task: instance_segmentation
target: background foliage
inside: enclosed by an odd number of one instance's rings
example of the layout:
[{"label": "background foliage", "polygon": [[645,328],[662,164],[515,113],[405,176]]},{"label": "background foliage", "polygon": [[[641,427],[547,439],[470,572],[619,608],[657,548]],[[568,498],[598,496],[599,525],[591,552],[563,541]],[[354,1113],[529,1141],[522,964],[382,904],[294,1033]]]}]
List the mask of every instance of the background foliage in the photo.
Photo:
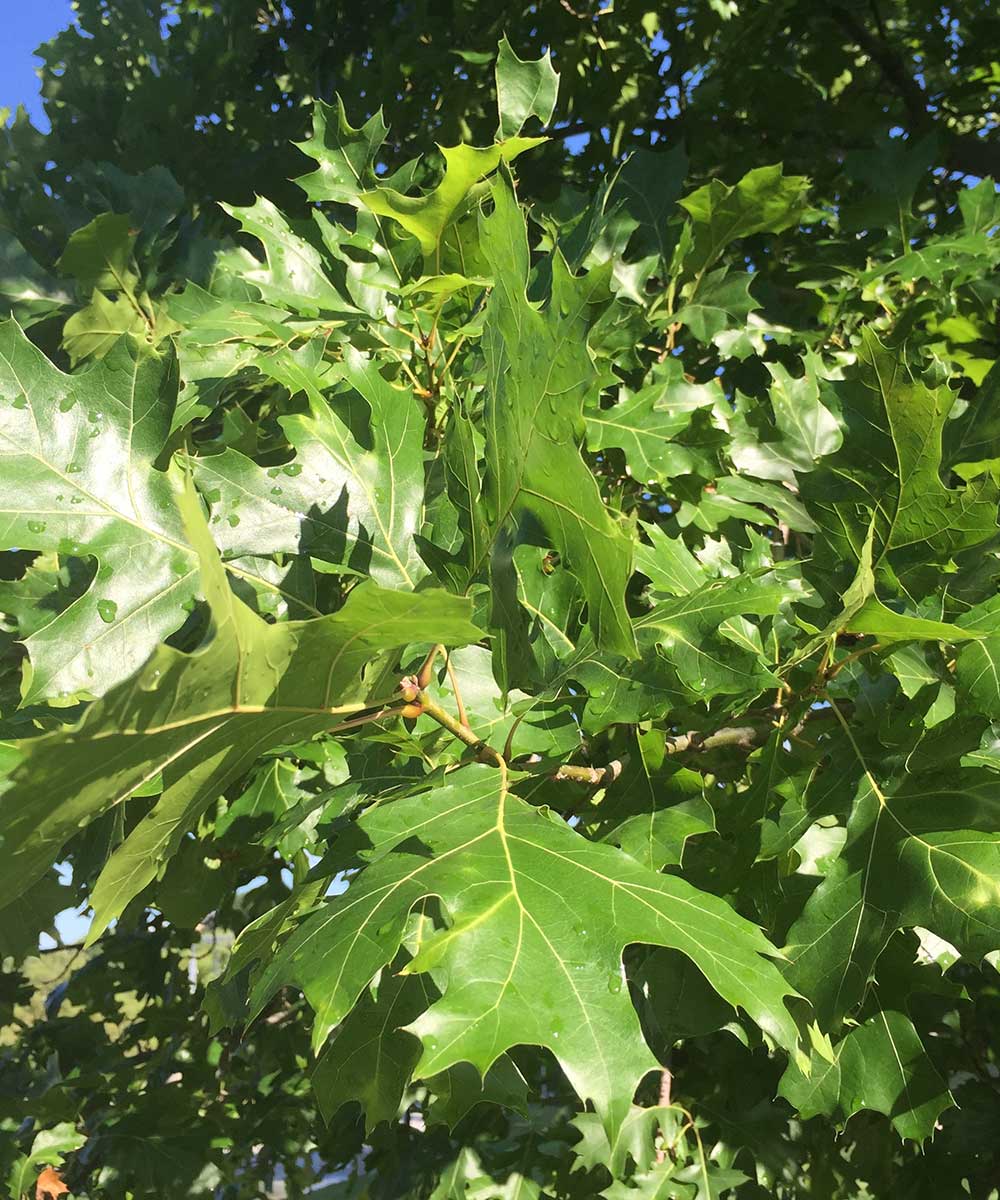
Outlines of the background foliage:
[{"label": "background foliage", "polygon": [[[46,1165],[89,1197],[328,1195],[487,1197],[990,1196],[998,1186],[997,975],[1000,923],[997,301],[997,13],[991,4],[698,0],[688,5],[340,4],[300,0],[77,0],[78,23],[42,49],[49,134],[8,113],[0,189],[0,553],[2,839],[0,1165],[11,1195],[29,1194]],[[53,922],[68,907],[88,914],[88,944],[63,946]]]}]

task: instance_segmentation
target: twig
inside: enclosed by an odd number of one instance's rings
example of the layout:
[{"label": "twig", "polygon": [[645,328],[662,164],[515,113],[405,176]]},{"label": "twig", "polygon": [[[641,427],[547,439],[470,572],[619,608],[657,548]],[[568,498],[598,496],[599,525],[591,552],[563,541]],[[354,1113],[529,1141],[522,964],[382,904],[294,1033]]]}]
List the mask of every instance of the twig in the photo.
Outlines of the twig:
[{"label": "twig", "polygon": [[460,722],[464,727],[471,728],[466,711],[460,689],[459,683],[449,655],[446,660],[446,666],[449,679],[451,684]]},{"label": "twig", "polygon": [[383,717],[395,714],[399,709],[395,706],[385,706],[373,712],[341,723],[331,728],[326,732],[333,734],[370,723]]},{"label": "twig", "polygon": [[66,945],[60,943],[50,947],[40,947],[31,951],[29,956],[33,957],[65,951],[75,951],[79,952],[85,948],[85,943],[77,943]]},{"label": "twig", "polygon": [[564,765],[559,767],[552,777],[555,780],[569,780],[594,786],[609,785],[619,778],[624,766],[624,760],[614,760],[603,767],[595,767]]},{"label": "twig", "polygon": [[757,726],[749,725],[723,728],[706,735],[694,730],[684,734],[667,737],[665,743],[665,754],[675,754],[690,751],[702,752],[722,748],[731,747],[743,750],[752,750],[765,740],[773,726],[769,724]]},{"label": "twig", "polygon": [[[439,723],[455,737],[474,750],[479,755],[488,756],[503,770],[507,764],[501,754],[471,730],[468,726],[464,725],[434,701],[424,689],[417,689],[413,699],[405,707],[417,709]],[[413,678],[409,677],[401,682],[401,690],[405,698],[413,685]]]},{"label": "twig", "polygon": [[[672,1072],[667,1066],[663,1066],[660,1077],[659,1106],[667,1108],[672,1107]],[[667,1147],[663,1143],[661,1137],[661,1143],[656,1152],[656,1163],[663,1163],[667,1156]]]}]

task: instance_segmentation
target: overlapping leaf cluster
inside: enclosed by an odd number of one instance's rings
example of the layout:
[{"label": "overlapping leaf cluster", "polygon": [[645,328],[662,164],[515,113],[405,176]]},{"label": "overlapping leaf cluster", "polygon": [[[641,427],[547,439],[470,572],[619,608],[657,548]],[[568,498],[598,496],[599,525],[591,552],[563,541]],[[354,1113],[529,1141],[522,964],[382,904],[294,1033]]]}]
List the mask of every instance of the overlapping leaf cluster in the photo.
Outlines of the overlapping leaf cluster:
[{"label": "overlapping leaf cluster", "polygon": [[[419,161],[385,174],[381,116],[354,128],[342,105],[316,104],[303,177],[309,219],[289,218],[269,199],[227,208],[240,234],[222,245],[185,220],[170,182],[152,174],[117,181],[114,207],[72,233],[46,297],[18,295],[0,332],[0,504],[6,622],[0,832],[3,955],[16,969],[70,902],[92,908],[84,965],[58,984],[46,1014],[25,1011],[27,977],[10,971],[2,1005],[17,1022],[3,1104],[25,1094],[61,1154],[89,1136],[77,1167],[87,1195],[151,1195],[178,1179],[190,1194],[256,1195],[257,1177],[281,1164],[293,1189],[369,1151],[369,1167],[344,1185],[385,1195],[716,1196],[722,1191],[799,1196],[796,1167],[814,1151],[793,1118],[814,1122],[834,1194],[852,1195],[888,1145],[904,1173],[928,1138],[957,1179],[963,1134],[951,1106],[989,1115],[998,1105],[954,1028],[988,983],[1000,941],[1000,649],[997,390],[985,334],[973,358],[936,317],[947,307],[980,329],[996,319],[999,203],[990,179],[966,190],[942,226],[908,239],[913,194],[860,261],[830,259],[839,213],[813,203],[807,179],[764,164],[731,183],[687,181],[681,152],[633,156],[588,199],[567,191],[551,204],[523,202],[516,174],[552,114],[558,82],[548,60],[521,61],[504,41],[497,62],[499,124],[493,145],[441,148],[434,180]],[[123,1150],[155,1112],[161,1168]],[[855,1156],[829,1149],[829,1130],[865,1111]],[[106,1047],[81,1050],[79,1006],[102,1016]],[[258,1114],[252,1139],[233,1133],[248,1110]],[[45,1147],[13,1162],[19,1180]],[[60,313],[58,350],[44,346]]]}]

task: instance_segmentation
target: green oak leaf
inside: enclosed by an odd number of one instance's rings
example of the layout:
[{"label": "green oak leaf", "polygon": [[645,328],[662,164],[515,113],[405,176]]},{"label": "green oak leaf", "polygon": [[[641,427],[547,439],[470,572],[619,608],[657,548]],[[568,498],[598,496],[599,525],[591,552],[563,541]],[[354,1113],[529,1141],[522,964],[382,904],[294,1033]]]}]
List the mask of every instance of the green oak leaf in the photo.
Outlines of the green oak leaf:
[{"label": "green oak leaf", "polygon": [[652,380],[631,396],[623,389],[623,397],[611,407],[585,411],[587,448],[595,451],[618,446],[624,453],[628,472],[639,482],[667,486],[674,477],[695,472],[702,464],[700,452],[674,439],[689,427],[695,411],[712,407],[719,397],[711,387],[689,383],[680,376],[680,365],[671,360],[659,371],[654,371]]},{"label": "green oak leaf", "polygon": [[903,693],[909,698],[914,698],[926,685],[941,682],[941,675],[930,663],[924,646],[905,645],[895,650],[887,656],[887,662],[891,667]]},{"label": "green oak leaf", "polygon": [[758,861],[770,859],[789,853],[818,818],[832,816],[846,820],[858,769],[848,743],[831,733],[825,733],[825,742],[818,747],[786,737],[788,730],[778,727],[749,761],[749,785],[742,795],[746,811],[759,825]]},{"label": "green oak leaf", "polygon": [[387,969],[353,1007],[317,1060],[310,1078],[322,1115],[329,1122],[344,1103],[359,1102],[365,1114],[366,1132],[379,1123],[397,1120],[403,1095],[421,1053],[420,1041],[403,1027],[421,1014],[437,994],[427,977],[392,974]]},{"label": "green oak leaf", "polygon": [[370,582],[353,590],[339,613],[313,620],[270,625],[250,611],[230,590],[192,491],[184,499],[187,528],[198,547],[213,624],[209,643],[191,654],[160,646],[138,674],[92,705],[77,728],[22,743],[22,760],[7,782],[0,826],[0,856],[12,901],[58,857],[68,839],[83,825],[128,800],[150,779],[163,774],[163,794],[108,860],[90,899],[95,913],[89,936],[92,941],[152,879],[183,837],[227,785],[243,777],[267,748],[309,739],[374,700],[363,672],[376,659],[425,638],[453,645],[476,640],[480,631],[468,621],[469,603],[446,594],[389,592]]},{"label": "green oak leaf", "polygon": [[73,905],[75,897],[73,891],[60,879],[57,871],[51,870],[35,883],[29,892],[5,907],[0,925],[0,958],[13,958],[15,966],[21,964],[26,958],[37,954],[39,946],[39,935],[43,932],[51,936],[55,928],[55,917]]},{"label": "green oak leaf", "polygon": [[338,95],[334,106],[319,100],[314,101],[311,138],[294,144],[318,164],[315,170],[295,179],[311,202],[355,203],[362,189],[373,187],[377,180],[374,167],[378,152],[388,132],[380,109],[360,127],[354,129],[348,121],[342,98]]},{"label": "green oak leaf", "polygon": [[874,636],[883,645],[912,640],[949,642],[954,643],[985,640],[987,636],[985,631],[895,612],[873,596],[842,626],[846,631]]},{"label": "green oak leaf", "polygon": [[18,580],[0,582],[0,611],[16,620],[18,635],[23,642],[40,630],[82,596],[92,582],[92,573],[85,560],[69,556],[62,560],[58,554],[39,554]]},{"label": "green oak leaf", "polygon": [[272,202],[259,196],[251,207],[222,204],[222,208],[240,223],[244,232],[258,239],[264,248],[267,264],[245,272],[245,278],[257,288],[265,301],[310,316],[316,316],[322,313],[341,313],[354,311],[354,304],[336,288],[330,278],[320,250],[305,237],[294,231],[285,218]]},{"label": "green oak leaf", "polygon": [[659,1134],[666,1143],[676,1139],[683,1117],[679,1111],[667,1105],[643,1107],[634,1104],[623,1122],[613,1145],[596,1113],[580,1113],[570,1123],[583,1136],[574,1146],[574,1153],[577,1160],[588,1169],[604,1167],[617,1177],[630,1159],[639,1172],[649,1171],[656,1161],[655,1137]]},{"label": "green oak leaf", "polygon": [[500,41],[495,71],[499,117],[497,138],[500,142],[518,135],[529,118],[536,116],[544,127],[552,118],[558,93],[559,77],[551,65],[551,57],[548,51],[538,60],[523,60],[517,57],[505,35]]},{"label": "green oak leaf", "polygon": [[0,537],[2,545],[97,559],[97,570],[90,588],[25,638],[32,667],[23,700],[81,692],[100,695],[135,671],[148,657],[157,643],[181,626],[198,589],[198,558],[189,543],[178,505],[179,477],[156,466],[170,428],[177,389],[177,367],[171,352],[153,353],[124,338],[104,360],[79,375],[61,373],[11,322],[0,327],[0,400],[4,414],[0,429]]},{"label": "green oak leaf", "polygon": [[871,1109],[887,1115],[900,1136],[921,1143],[933,1134],[939,1115],[954,1103],[947,1086],[928,1057],[912,1021],[902,1013],[887,1008],[855,1028],[833,1047],[830,1058],[813,1049],[810,1074],[805,1075],[796,1063],[789,1063],[778,1092],[794,1106],[804,1120],[822,1114],[835,1114],[845,1121],[861,1109]]},{"label": "green oak leaf", "polygon": [[[282,985],[300,986],[315,1011],[313,1044],[321,1047],[376,972],[395,957],[411,909],[423,896],[438,895],[449,917],[448,927],[424,939],[406,974],[432,971],[443,996],[407,1026],[423,1043],[415,1074],[426,1077],[466,1060],[484,1074],[504,1051],[523,1042],[550,1048],[581,1097],[592,1100],[612,1138],[629,1111],[635,1086],[657,1064],[646,1045],[620,971],[623,946],[634,941],[673,947],[692,959],[719,993],[748,1012],[780,1045],[794,1049],[799,1036],[783,1000],[791,993],[767,955],[771,948],[761,933],[722,902],[679,879],[651,872],[610,846],[592,843],[508,793],[500,770],[473,764],[446,786],[370,810],[357,823],[370,844],[367,864],[343,895],[329,899],[299,925],[257,977],[251,995],[251,1015]],[[612,1043],[601,1031],[615,1029]]]},{"label": "green oak leaf", "polygon": [[[956,632],[972,636],[979,630],[984,636],[968,645],[961,647],[956,657],[955,676],[959,690],[973,706],[973,710],[992,719],[1000,718],[1000,598],[992,597],[962,615],[957,622]],[[957,636],[948,640],[958,641]]]},{"label": "green oak leaf", "polygon": [[930,640],[956,643],[986,638],[986,632],[897,612],[883,603],[876,594],[876,576],[873,567],[873,545],[876,525],[873,518],[861,549],[859,562],[854,578],[843,593],[841,610],[819,637],[809,644],[807,652],[843,631],[874,636],[883,644],[896,644],[901,642]]},{"label": "green oak leaf", "polygon": [[633,723],[725,696],[734,706],[746,704],[778,680],[756,645],[746,643],[745,631],[730,623],[733,618],[775,615],[788,600],[802,593],[796,579],[740,577],[711,582],[681,596],[661,602],[633,622],[641,656],[632,663],[595,653],[592,647],[583,647],[565,662],[562,678],[578,680],[589,695],[583,721],[586,730],[595,732],[611,723]]},{"label": "green oak leaf", "polygon": [[[342,1105],[354,1099],[362,1105],[368,1132],[381,1121],[394,1121],[422,1051],[419,1039],[405,1028],[440,996],[427,975],[392,974],[387,969],[360,999],[319,1056],[310,1077],[323,1116],[330,1121]],[[482,1079],[469,1063],[459,1063],[426,1081],[432,1096],[426,1115],[428,1123],[456,1124],[476,1103],[487,1101],[525,1111],[525,1081],[509,1057],[502,1054]]]},{"label": "green oak leaf", "polygon": [[705,487],[696,504],[685,502],[678,509],[678,521],[683,527],[690,523],[706,531],[714,531],[725,521],[735,518],[766,527],[773,524],[775,519],[782,521],[792,529],[812,533],[817,530],[810,516],[794,494],[770,481],[760,481],[741,475],[726,475],[710,487]]},{"label": "green oak leaf", "polygon": [[75,278],[83,292],[88,293],[95,289],[122,293],[126,295],[133,294],[138,282],[132,255],[137,231],[130,228],[131,220],[129,216],[106,213],[99,216],[71,236],[56,267],[62,275]]},{"label": "green oak leaf", "polygon": [[966,232],[970,234],[995,231],[1000,223],[1000,202],[994,180],[988,178],[980,181],[974,186],[961,190],[958,195],[958,205]]},{"label": "green oak leaf", "polygon": [[610,515],[577,446],[583,430],[582,410],[585,399],[597,386],[597,373],[586,347],[590,307],[606,295],[605,271],[598,269],[579,279],[570,275],[558,253],[552,260],[552,291],[547,305],[541,310],[528,300],[528,248],[525,225],[509,180],[501,179],[493,186],[494,211],[481,219],[481,241],[497,282],[488,302],[484,337],[489,379],[485,410],[486,456],[485,504],[494,528],[504,525],[513,513],[526,512],[537,518],[584,589],[597,645],[627,655],[634,653],[634,639],[623,603],[625,586],[631,571],[632,539],[627,527]]},{"label": "green oak leaf", "polygon": [[678,202],[690,216],[693,226],[693,240],[684,260],[685,269],[700,275],[717,259],[722,250],[734,240],[761,232],[779,232],[797,223],[805,207],[807,180],[801,176],[784,176],[780,163],[751,170],[733,187],[714,179]]},{"label": "green oak leaf", "polygon": [[529,673],[533,679],[544,680],[551,678],[561,664],[575,649],[581,626],[583,599],[578,581],[565,567],[555,562],[550,554],[534,546],[522,545],[514,549],[511,560],[517,604],[526,616],[523,628],[526,653],[533,664]]},{"label": "green oak leaf", "polygon": [[669,220],[674,215],[676,202],[681,193],[688,168],[688,156],[681,142],[653,151],[641,148],[634,151],[618,173],[613,194],[621,197],[624,209],[638,226],[630,241],[632,251],[642,256],[654,253],[666,264],[670,261],[671,237],[668,227]]},{"label": "green oak leaf", "polygon": [[789,931],[786,952],[791,961],[790,978],[813,1003],[822,1028],[844,1017],[863,995],[874,964],[895,929],[918,926],[929,929],[975,959],[989,952],[1000,937],[1000,839],[995,775],[987,769],[967,767],[905,778],[899,785],[884,791],[867,771],[859,784],[847,826],[847,841],[840,856]]},{"label": "green oak leaf", "polygon": [[74,367],[87,358],[101,358],[107,355],[124,334],[129,334],[138,340],[149,330],[149,320],[139,308],[136,301],[121,293],[114,300],[101,291],[95,290],[88,304],[73,314],[63,326],[63,344]]},{"label": "green oak leaf", "polygon": [[230,385],[241,377],[248,378],[262,346],[273,348],[286,342],[300,330],[284,324],[290,315],[282,309],[249,300],[219,298],[190,281],[183,291],[167,299],[166,308],[169,319],[178,325],[177,347],[181,378],[181,389],[173,423],[174,430],[182,428],[195,418],[205,416],[212,411]]},{"label": "green oak leaf", "polygon": [[953,237],[929,238],[926,244],[868,272],[862,278],[862,282],[868,284],[889,275],[896,275],[906,284],[922,278],[938,284],[950,277],[953,285],[981,275],[985,263],[1000,260],[1000,242],[981,233]]},{"label": "green oak leaf", "polygon": [[688,548],[682,538],[669,536],[658,526],[642,524],[640,529],[649,542],[641,542],[636,546],[635,567],[650,580],[652,595],[682,596],[694,591],[710,581],[710,573]]},{"label": "green oak leaf", "polygon": [[835,388],[840,399],[844,426],[843,446],[800,480],[801,493],[813,518],[823,531],[829,550],[843,559],[860,561],[869,528],[874,527],[873,557],[876,568],[884,556],[898,556],[903,563],[915,556],[941,559],[986,540],[996,532],[998,488],[987,476],[961,489],[949,489],[941,478],[942,430],[955,398],[947,386],[932,387],[912,374],[905,362],[865,331],[856,366]]},{"label": "green oak leaf", "polygon": [[258,840],[281,818],[304,798],[305,793],[298,786],[298,767],[282,758],[275,758],[256,771],[248,786],[214,822],[214,836],[223,837],[233,828],[243,841]]},{"label": "green oak leaf", "polygon": [[466,145],[438,148],[444,160],[444,173],[441,182],[427,194],[419,196],[405,195],[391,187],[380,187],[360,193],[358,200],[376,215],[392,218],[417,239],[426,259],[438,253],[445,230],[467,211],[475,194],[473,186],[503,163],[509,163],[520,154],[545,140],[538,138],[513,137],[489,147],[482,148]]},{"label": "green oak leaf", "polygon": [[705,343],[713,342],[724,332],[744,330],[751,313],[761,305],[749,294],[753,276],[743,272],[731,272],[725,266],[699,279],[696,288],[684,300],[682,307],[671,317],[672,321],[686,326],[694,337]]},{"label": "green oak leaf", "polygon": [[630,760],[620,779],[600,807],[599,832],[606,829],[602,839],[615,845],[653,871],[681,864],[687,840],[691,837],[716,831],[715,815],[706,795],[702,778],[698,773],[673,762],[667,752],[667,738],[662,731],[653,729],[635,737]]},{"label": "green oak leaf", "polygon": [[[546,705],[515,689],[511,689],[504,695],[493,677],[491,652],[479,646],[469,646],[449,652],[447,666],[439,669],[435,693],[451,711],[457,711],[457,696],[461,697],[469,725],[481,740],[499,749],[509,745],[510,755],[515,758],[531,754],[560,758],[571,754],[580,747],[581,739],[580,728],[567,701]],[[454,740],[427,716],[419,719],[417,731],[429,735],[437,732],[442,748],[455,747]]]},{"label": "green oak leaf", "polygon": [[451,1129],[479,1103],[498,1105],[525,1116],[529,1113],[526,1081],[511,1057],[505,1054],[496,1060],[484,1077],[469,1063],[459,1063],[427,1081],[430,1096],[426,1118],[428,1124],[445,1124]]},{"label": "green oak leaf", "polygon": [[490,544],[490,527],[481,501],[482,485],[480,462],[483,452],[483,438],[475,423],[457,404],[450,412],[443,440],[443,463],[446,493],[457,532],[463,546],[438,567],[452,582],[456,590],[463,591],[472,583],[472,576],[488,557]]},{"label": "green oak leaf", "polygon": [[771,376],[769,398],[774,418],[774,429],[755,430],[745,420],[756,407],[750,399],[737,394],[735,419],[731,419],[733,438],[730,455],[738,469],[762,479],[773,479],[794,485],[797,474],[814,470],[820,459],[837,451],[843,440],[840,424],[821,399],[816,363],[807,357],[803,374],[796,378],[780,363],[765,363]]},{"label": "green oak leaf", "polygon": [[0,317],[14,316],[25,329],[70,305],[70,296],[62,285],[33,258],[9,231],[0,228]]},{"label": "green oak leaf", "polygon": [[[212,525],[221,551],[226,558],[282,552],[310,554],[358,574],[369,575],[383,586],[411,588],[428,573],[415,544],[423,507],[423,416],[416,398],[385,381],[375,362],[348,348],[337,367],[323,361],[324,340],[316,338],[300,351],[279,351],[257,358],[257,366],[294,393],[303,392],[309,400],[309,412],[282,417],[281,425],[298,454],[283,466],[263,468],[235,449],[194,461],[195,478],[213,506]],[[339,409],[327,399],[327,389],[347,383],[349,389]],[[367,428],[366,444],[359,443],[357,429]]]}]

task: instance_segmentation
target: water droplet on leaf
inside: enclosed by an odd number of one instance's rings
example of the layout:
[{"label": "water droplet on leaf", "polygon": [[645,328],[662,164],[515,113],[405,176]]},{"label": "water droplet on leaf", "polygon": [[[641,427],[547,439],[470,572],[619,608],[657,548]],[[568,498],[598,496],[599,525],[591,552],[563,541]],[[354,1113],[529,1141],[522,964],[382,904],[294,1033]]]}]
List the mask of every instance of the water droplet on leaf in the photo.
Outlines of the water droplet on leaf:
[{"label": "water droplet on leaf", "polygon": [[117,606],[116,602],[106,599],[102,599],[97,602],[97,610],[100,617],[105,623],[109,623],[113,622],[117,614]]}]

